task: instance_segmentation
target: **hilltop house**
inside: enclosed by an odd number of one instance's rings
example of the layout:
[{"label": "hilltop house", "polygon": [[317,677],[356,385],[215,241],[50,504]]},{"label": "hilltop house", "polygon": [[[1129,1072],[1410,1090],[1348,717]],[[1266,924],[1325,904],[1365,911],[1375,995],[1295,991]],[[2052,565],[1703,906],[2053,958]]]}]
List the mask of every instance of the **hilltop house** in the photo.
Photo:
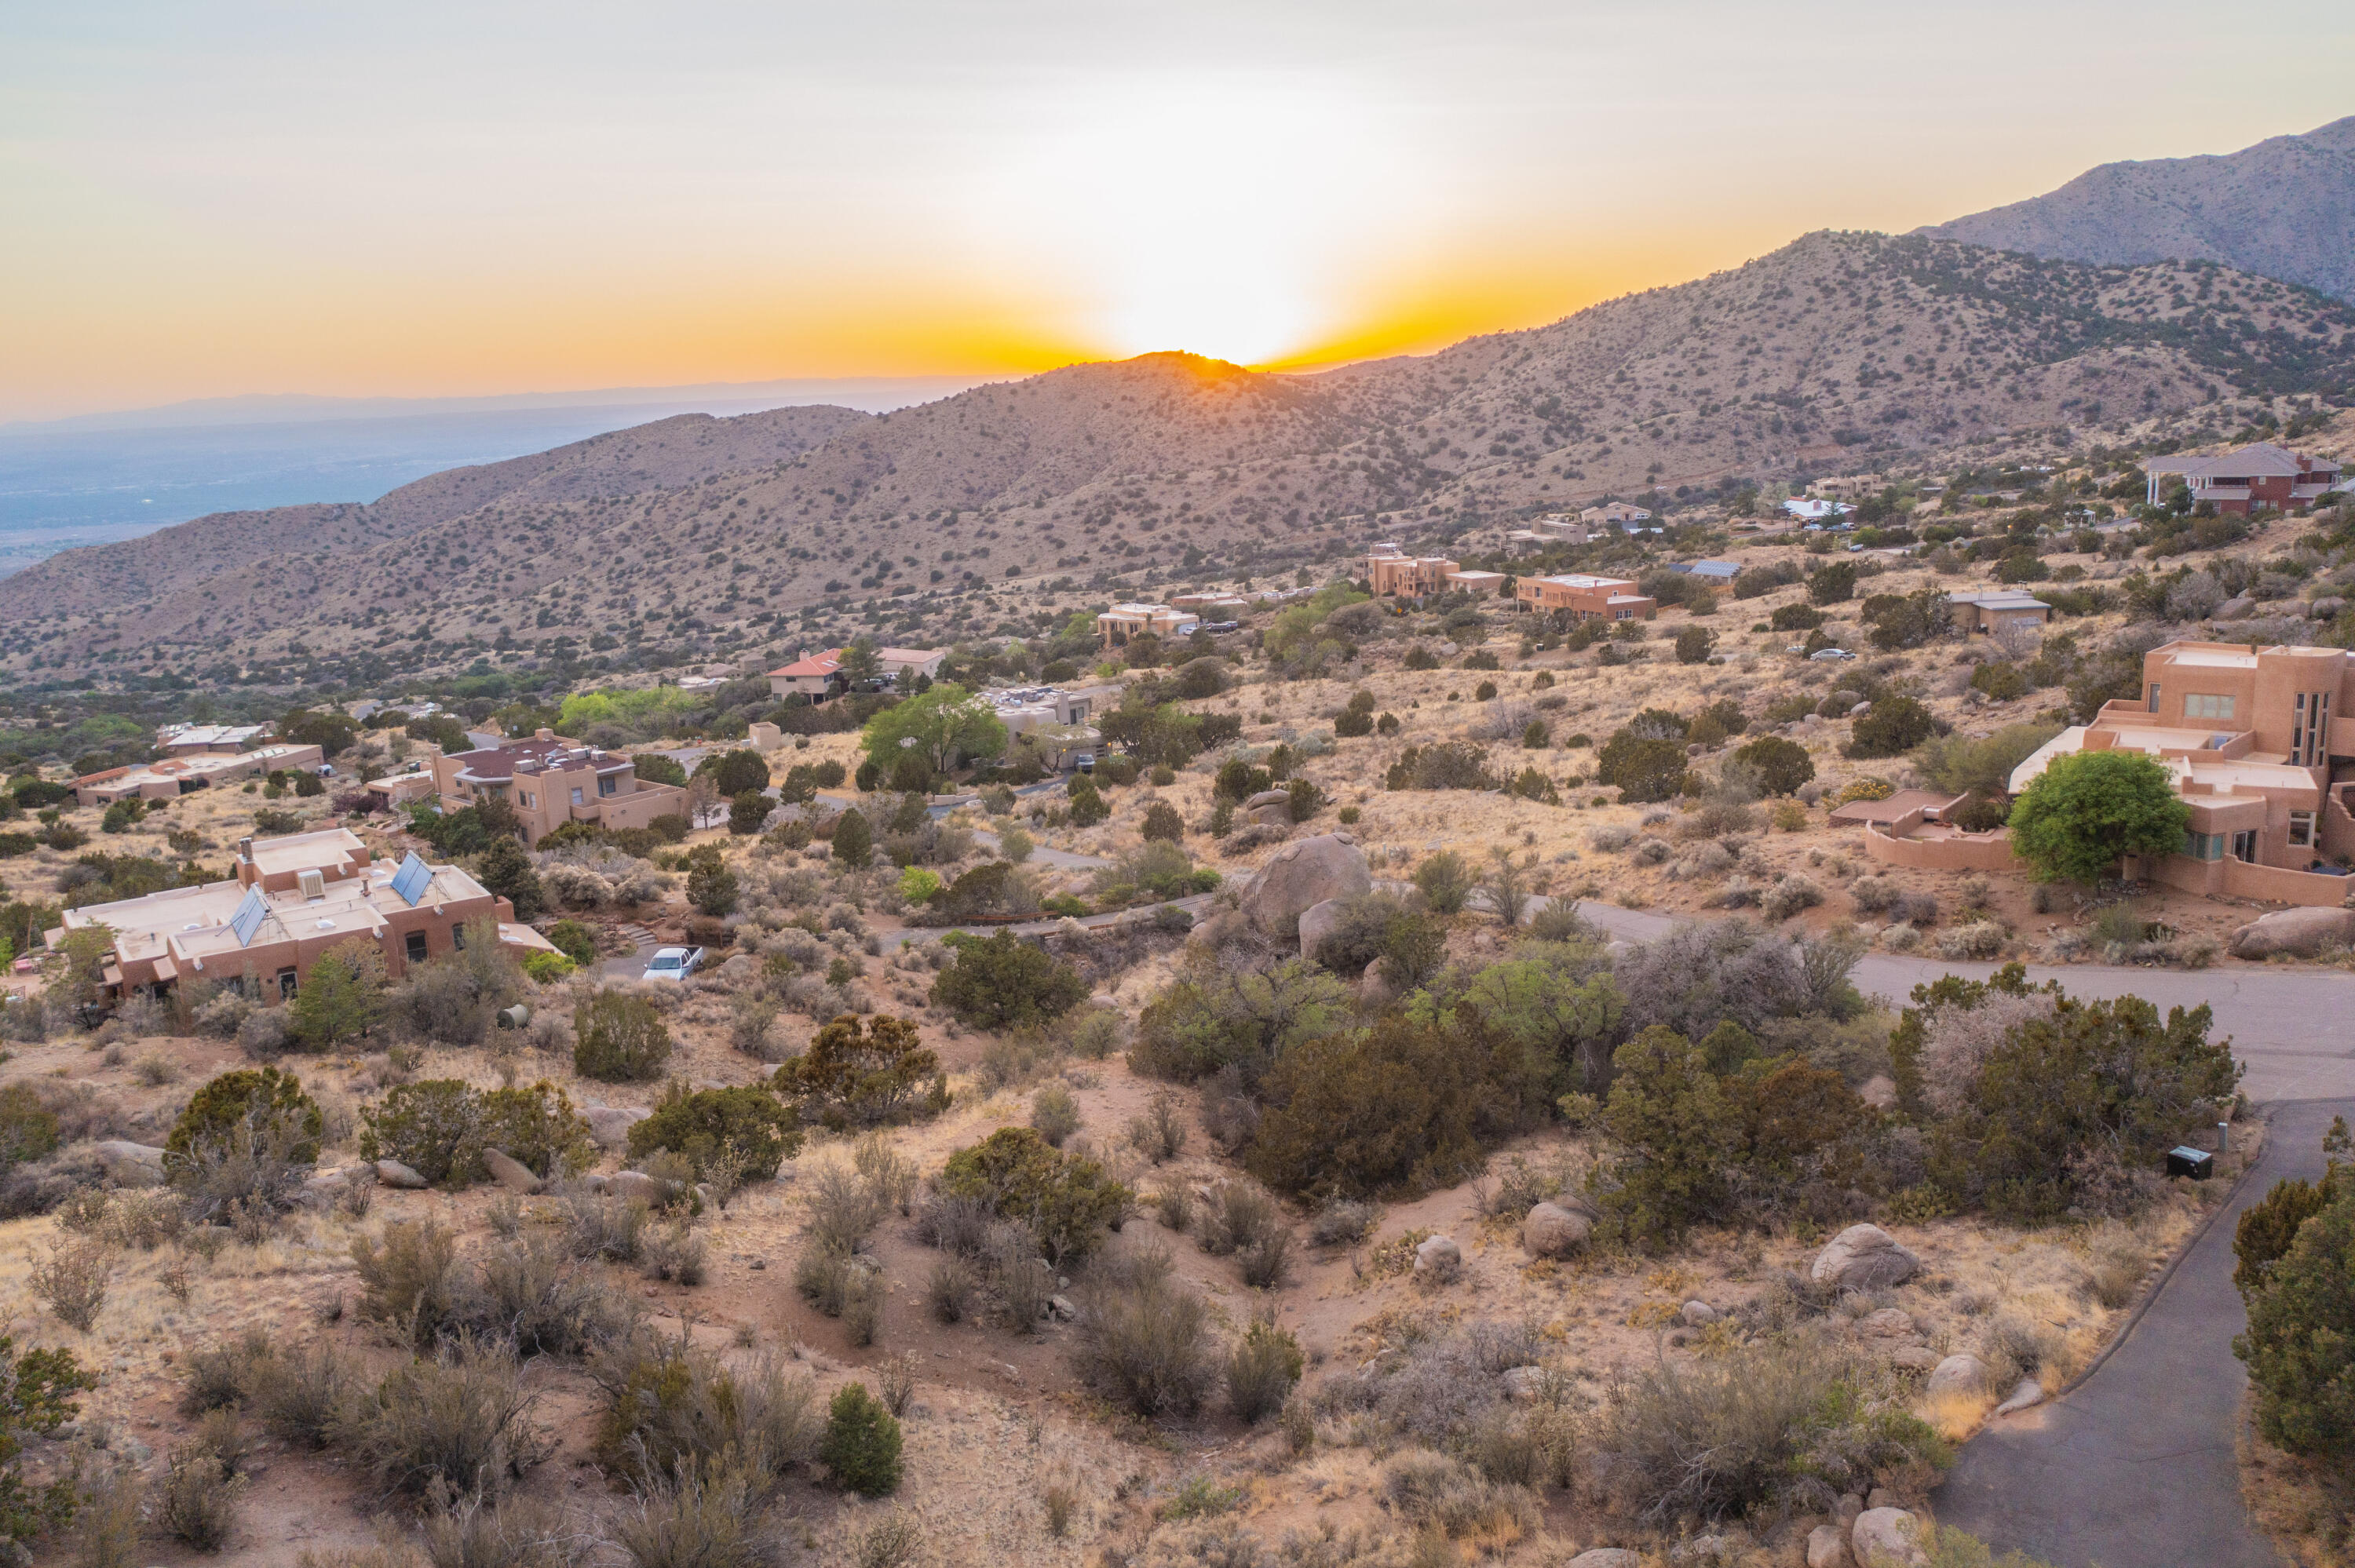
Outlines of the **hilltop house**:
[{"label": "hilltop house", "polygon": [[1461,591],[1482,597],[1495,597],[1501,589],[1505,574],[1480,570],[1465,571],[1456,560],[1440,556],[1409,556],[1396,544],[1387,543],[1373,546],[1367,559],[1366,574],[1370,592],[1377,596],[1420,598],[1441,593]]},{"label": "hilltop house", "polygon": [[772,694],[781,698],[799,694],[813,703],[822,702],[842,691],[847,682],[840,670],[843,650],[838,648],[812,654],[804,652],[794,662],[766,673]]},{"label": "hilltop house", "polygon": [[2107,749],[2138,749],[2162,760],[2192,813],[2183,852],[2147,864],[2146,875],[2188,891],[2306,905],[2338,906],[2352,885],[2346,877],[2312,873],[2316,864],[2355,861],[2355,821],[2346,794],[2355,781],[2355,659],[2340,649],[2179,641],[2146,653],[2140,697],[2106,703],[2089,725],[2070,727],[2019,765],[2009,783],[2014,793],[2025,789],[2055,757]]},{"label": "hilltop house", "polygon": [[877,650],[877,661],[880,673],[903,684],[911,683],[919,677],[936,680],[946,657],[946,652],[887,647]]},{"label": "hilltop house", "polygon": [[104,805],[133,797],[153,800],[169,799],[212,785],[282,770],[318,770],[324,763],[322,748],[316,745],[282,744],[243,752],[194,752],[153,762],[107,769],[77,779],[73,786],[80,805]]},{"label": "hilltop house", "polygon": [[1526,577],[1517,579],[1515,598],[1523,609],[1560,613],[1575,621],[1602,618],[1615,620],[1655,618],[1657,601],[1640,593],[1634,581],[1568,572],[1549,577]]},{"label": "hilltop house", "polygon": [[1584,509],[1579,514],[1578,521],[1591,529],[1601,529],[1614,526],[1624,527],[1650,522],[1653,514],[1649,510],[1616,501]]},{"label": "hilltop house", "polygon": [[1781,503],[1782,510],[1790,516],[1805,524],[1819,524],[1834,521],[1854,510],[1851,506],[1834,501],[1820,499],[1795,499]]},{"label": "hilltop house", "polygon": [[2214,457],[2154,459],[2146,464],[2147,499],[2151,505],[2159,505],[2178,480],[2188,487],[2194,503],[2211,503],[2218,513],[2245,514],[2259,507],[2303,511],[2331,490],[2341,477],[2342,466],[2334,460],[2315,458],[2261,442]]},{"label": "hilltop house", "polygon": [[275,726],[267,723],[238,726],[184,725],[166,726],[156,732],[155,747],[174,757],[212,753],[233,754],[242,752],[261,743],[273,732]]},{"label": "hilltop house", "polygon": [[608,829],[641,828],[661,815],[686,815],[685,791],[676,786],[639,780],[632,757],[591,748],[542,728],[530,739],[431,758],[440,805],[444,813],[462,810],[487,796],[505,796],[513,807],[527,846],[567,821],[580,821]]},{"label": "hilltop house", "polygon": [[1166,639],[1188,636],[1200,626],[1199,619],[1194,613],[1162,604],[1125,603],[1114,605],[1098,616],[1095,622],[1105,651],[1124,645],[1131,638],[1144,634]]},{"label": "hilltop house", "polygon": [[398,867],[374,863],[368,846],[347,830],[332,829],[274,838],[240,840],[230,880],[162,891],[144,897],[66,910],[61,926],[45,934],[53,950],[71,930],[101,927],[113,936],[98,976],[109,996],[119,1001],[138,993],[162,998],[181,985],[209,981],[240,984],[256,1000],[272,1002],[293,997],[317,956],[339,943],[361,938],[381,953],[389,978],[463,946],[466,923],[482,918],[496,920],[498,942],[519,954],[555,950],[544,937],[515,921],[513,907],[454,865],[432,865],[412,853]]},{"label": "hilltop house", "polygon": [[1966,594],[1949,594],[1946,600],[1952,624],[1966,633],[1991,633],[2008,625],[2043,625],[2049,623],[2052,606],[2022,590],[2008,589]]}]

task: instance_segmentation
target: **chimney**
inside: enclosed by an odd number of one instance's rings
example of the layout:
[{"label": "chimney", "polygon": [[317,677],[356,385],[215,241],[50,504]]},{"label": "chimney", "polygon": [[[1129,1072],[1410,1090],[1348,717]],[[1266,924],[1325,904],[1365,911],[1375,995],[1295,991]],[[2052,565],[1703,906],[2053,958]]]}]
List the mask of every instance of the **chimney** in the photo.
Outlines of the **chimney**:
[{"label": "chimney", "polygon": [[240,859],[250,863],[252,859],[252,853],[254,841],[251,836],[245,836],[239,841],[238,853]]}]

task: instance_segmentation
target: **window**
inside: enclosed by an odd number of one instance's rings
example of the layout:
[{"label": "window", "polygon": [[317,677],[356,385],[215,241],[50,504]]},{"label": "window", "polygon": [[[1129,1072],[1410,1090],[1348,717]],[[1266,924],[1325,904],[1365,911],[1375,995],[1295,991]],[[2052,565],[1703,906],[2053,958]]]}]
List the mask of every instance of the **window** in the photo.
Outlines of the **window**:
[{"label": "window", "polygon": [[2188,832],[2182,853],[2196,860],[2213,861],[2222,858],[2224,844],[2223,835]]},{"label": "window", "polygon": [[2327,752],[2329,694],[2298,694],[2294,702],[2294,716],[2289,759],[2293,765],[2310,768],[2320,765]]},{"label": "window", "polygon": [[2255,830],[2243,830],[2232,834],[2232,852],[2233,858],[2247,863],[2254,863],[2256,859],[2256,845],[2257,834]]},{"label": "window", "polygon": [[293,967],[279,970],[277,977],[278,986],[282,999],[291,1000],[297,994],[298,985],[297,972]]},{"label": "window", "polygon": [[2159,713],[2162,689],[2159,683],[2155,683],[2150,685],[2147,699],[2147,711],[2152,714]]},{"label": "window", "polygon": [[575,806],[584,805],[584,790],[579,787],[575,787],[570,789],[570,803]]},{"label": "window", "polygon": [[2317,813],[2310,810],[2291,810],[2288,815],[2288,844],[2294,848],[2312,848],[2316,842],[2316,828]]},{"label": "window", "polygon": [[407,961],[411,964],[421,964],[426,961],[428,957],[428,940],[426,933],[421,930],[407,932],[405,938],[405,949]]},{"label": "window", "polygon": [[464,951],[465,948],[465,927],[462,925],[453,925],[450,930],[453,948],[454,951]]},{"label": "window", "polygon": [[617,794],[618,785],[618,776],[607,775],[598,779],[598,790],[601,797],[610,797]]},{"label": "window", "polygon": [[2235,717],[2236,698],[2229,694],[2188,694],[2185,697],[2184,716],[2189,719],[2231,720]]}]

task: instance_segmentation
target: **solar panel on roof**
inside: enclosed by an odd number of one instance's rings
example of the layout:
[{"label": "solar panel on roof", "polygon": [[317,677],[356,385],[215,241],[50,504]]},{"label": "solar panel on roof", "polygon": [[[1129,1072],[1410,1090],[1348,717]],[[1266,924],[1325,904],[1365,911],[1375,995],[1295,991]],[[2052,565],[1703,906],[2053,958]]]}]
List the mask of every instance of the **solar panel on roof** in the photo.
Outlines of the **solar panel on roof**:
[{"label": "solar panel on roof", "polygon": [[413,851],[407,854],[392,879],[391,887],[410,907],[415,907],[420,902],[432,881],[432,868]]},{"label": "solar panel on roof", "polygon": [[256,886],[249,889],[231,918],[229,925],[241,948],[250,945],[268,913],[268,905],[260,887]]}]

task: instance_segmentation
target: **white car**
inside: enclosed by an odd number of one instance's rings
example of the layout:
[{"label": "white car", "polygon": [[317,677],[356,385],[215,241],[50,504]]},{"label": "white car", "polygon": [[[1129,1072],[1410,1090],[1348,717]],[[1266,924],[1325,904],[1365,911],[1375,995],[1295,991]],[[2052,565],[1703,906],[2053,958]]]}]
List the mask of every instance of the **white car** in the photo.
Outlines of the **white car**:
[{"label": "white car", "polygon": [[1852,652],[1842,649],[1828,647],[1817,651],[1807,656],[1810,662],[1833,662],[1850,661],[1858,657]]},{"label": "white car", "polygon": [[705,948],[699,948],[664,947],[658,949],[645,967],[643,979],[655,980],[682,980],[700,968],[705,959]]}]

